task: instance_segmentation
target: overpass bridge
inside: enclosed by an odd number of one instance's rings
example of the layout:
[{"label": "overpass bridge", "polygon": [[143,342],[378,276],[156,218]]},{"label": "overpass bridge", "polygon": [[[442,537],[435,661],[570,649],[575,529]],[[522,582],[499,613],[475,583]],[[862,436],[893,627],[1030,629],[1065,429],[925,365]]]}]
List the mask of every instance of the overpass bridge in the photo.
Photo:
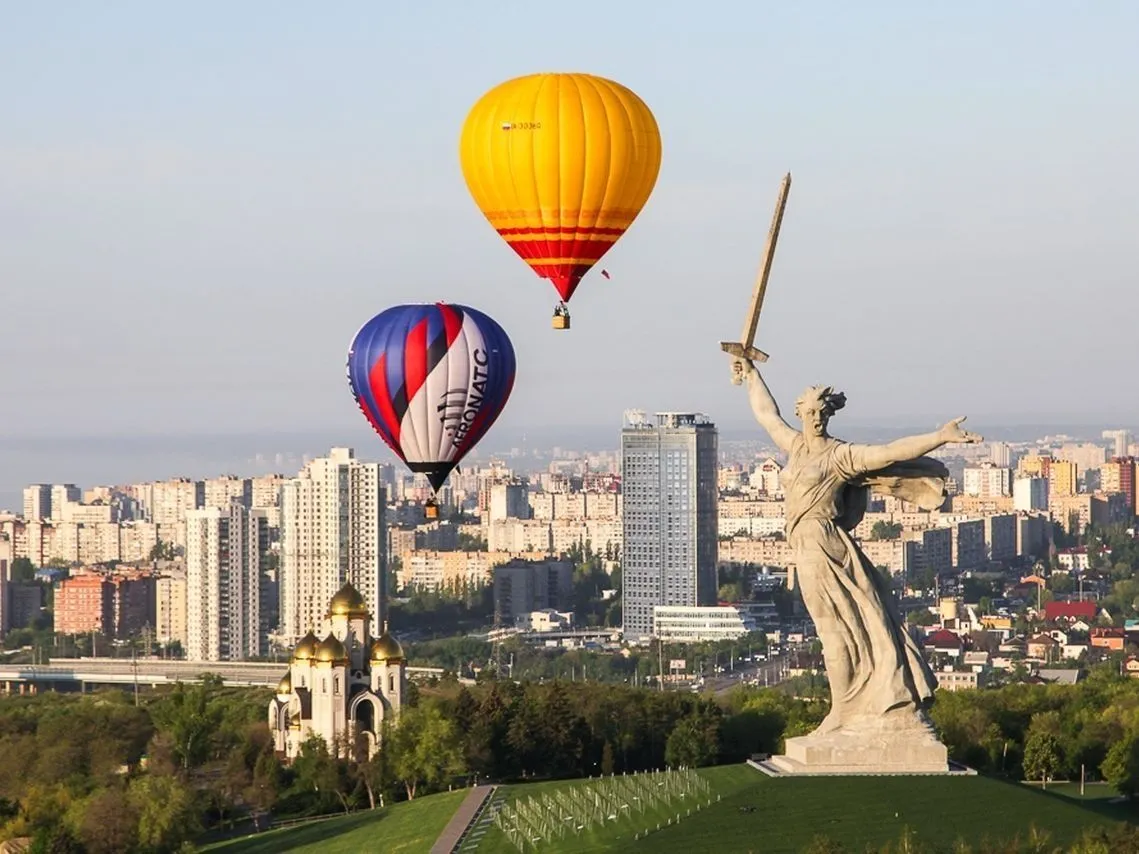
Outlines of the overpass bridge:
[{"label": "overpass bridge", "polygon": [[[119,658],[53,658],[49,664],[0,664],[0,693],[34,694],[44,690],[67,691],[86,691],[89,687],[122,686],[156,686],[195,682],[207,674],[219,676],[225,686],[274,688],[288,669],[288,662],[194,662],[153,658],[120,659]],[[425,679],[443,674],[443,668],[429,667],[407,667],[408,678]]]}]

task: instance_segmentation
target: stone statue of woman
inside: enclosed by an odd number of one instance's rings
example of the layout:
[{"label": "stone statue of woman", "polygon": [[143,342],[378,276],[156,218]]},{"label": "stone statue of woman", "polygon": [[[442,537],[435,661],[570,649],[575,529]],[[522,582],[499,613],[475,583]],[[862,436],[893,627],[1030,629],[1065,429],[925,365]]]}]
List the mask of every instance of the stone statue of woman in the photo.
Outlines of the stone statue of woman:
[{"label": "stone statue of woman", "polygon": [[[812,760],[801,747],[795,758],[807,764],[859,764],[844,742],[878,742],[877,754],[890,753],[890,743],[907,732],[919,740],[936,740],[924,712],[938,683],[902,622],[887,581],[856,545],[850,533],[865,514],[869,490],[903,498],[930,511],[943,505],[948,472],[943,464],[924,455],[947,444],[981,442],[981,437],[962,429],[963,418],[952,420],[935,433],[904,438],[882,445],[851,444],[828,434],[829,419],[845,405],[845,396],[829,387],[810,387],[796,400],[795,413],[802,423],[801,433],[786,423],[762,376],[750,361],[735,358],[732,372],[744,375],[755,418],[789,459],[780,476],[785,501],[786,533],[795,566],[788,585],[797,581],[821,642],[832,698],[831,711],[817,730],[805,738],[788,740],[788,756],[793,756],[791,741],[828,748]],[[915,762],[903,756],[886,760],[880,755],[870,761]],[[936,743],[943,766],[945,748]]]}]

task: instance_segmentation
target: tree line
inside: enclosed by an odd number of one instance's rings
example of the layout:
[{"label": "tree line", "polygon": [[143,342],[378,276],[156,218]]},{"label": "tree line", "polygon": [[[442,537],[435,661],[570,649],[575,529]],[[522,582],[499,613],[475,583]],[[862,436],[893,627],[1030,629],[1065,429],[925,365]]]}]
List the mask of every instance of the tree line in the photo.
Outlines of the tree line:
[{"label": "tree line", "polygon": [[[724,697],[638,688],[620,684],[488,680],[469,686],[450,681],[411,691],[397,726],[383,733],[383,749],[370,757],[363,742],[328,745],[318,738],[308,739],[296,761],[286,765],[276,753],[264,716],[269,692],[224,688],[210,678],[145,695],[138,705],[124,692],[3,698],[0,707],[0,839],[32,838],[32,851],[65,854],[151,854],[193,851],[193,845],[240,821],[264,829],[271,819],[382,807],[395,801],[479,782],[514,782],[739,762],[755,754],[779,752],[785,738],[810,732],[829,711],[824,692],[803,679],[772,689],[738,687]],[[1075,685],[1012,685],[996,690],[940,692],[931,715],[953,758],[989,775],[1048,782],[1059,779],[1104,779],[1129,798],[1139,793],[1139,683],[1104,670]]]}]

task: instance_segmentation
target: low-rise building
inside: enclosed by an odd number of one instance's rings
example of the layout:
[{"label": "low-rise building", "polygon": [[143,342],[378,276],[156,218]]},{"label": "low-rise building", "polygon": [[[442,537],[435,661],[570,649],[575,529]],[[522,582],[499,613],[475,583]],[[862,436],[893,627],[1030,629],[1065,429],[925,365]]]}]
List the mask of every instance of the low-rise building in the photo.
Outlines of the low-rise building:
[{"label": "low-rise building", "polygon": [[664,606],[658,605],[653,608],[654,636],[665,642],[688,643],[729,640],[741,637],[757,629],[754,619],[746,612],[734,606]]}]

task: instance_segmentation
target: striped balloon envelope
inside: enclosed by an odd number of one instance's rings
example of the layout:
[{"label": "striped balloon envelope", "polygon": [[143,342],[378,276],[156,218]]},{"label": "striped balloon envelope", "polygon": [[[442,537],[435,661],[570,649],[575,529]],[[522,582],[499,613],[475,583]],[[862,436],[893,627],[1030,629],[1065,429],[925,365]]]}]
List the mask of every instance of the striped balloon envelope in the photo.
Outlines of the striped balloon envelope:
[{"label": "striped balloon envelope", "polygon": [[498,233],[538,276],[550,280],[563,301],[569,301],[582,278],[630,227],[652,193],[661,165],[661,137],[652,111],[633,91],[614,81],[588,74],[546,72],[507,80],[484,94],[471,109],[461,130],[460,163],[471,197]]},{"label": "striped balloon envelope", "polygon": [[454,304],[438,303],[395,306],[371,318],[357,333],[348,354],[347,373],[353,395],[372,427],[413,472],[423,473],[437,492],[453,469],[487,432],[504,408],[512,390],[516,369],[515,353],[508,336],[497,322],[476,309]]}]

